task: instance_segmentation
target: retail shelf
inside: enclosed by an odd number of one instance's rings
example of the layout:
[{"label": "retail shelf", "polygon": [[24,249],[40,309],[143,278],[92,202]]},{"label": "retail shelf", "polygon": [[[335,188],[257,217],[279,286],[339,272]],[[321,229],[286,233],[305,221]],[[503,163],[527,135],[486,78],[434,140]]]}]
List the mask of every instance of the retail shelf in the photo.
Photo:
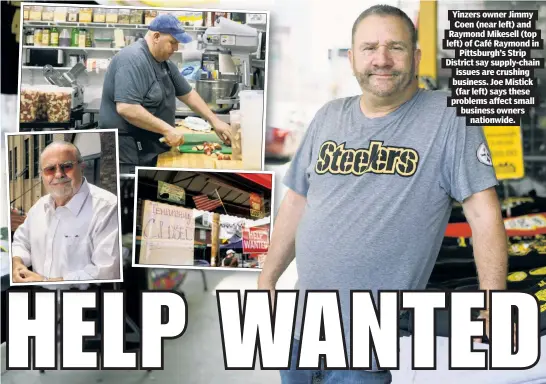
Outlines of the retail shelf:
[{"label": "retail shelf", "polygon": [[[23,69],[38,70],[43,70],[43,67],[41,66],[22,66]],[[73,67],[53,67],[54,69],[59,70],[69,70]]]},{"label": "retail shelf", "polygon": [[92,51],[118,51],[122,49],[123,48],[108,48],[86,47],[67,47],[45,46],[30,46],[26,45],[22,47],[24,48],[43,49],[69,50],[73,50]]},{"label": "retail shelf", "polygon": [[[147,30],[149,26],[142,24],[126,24],[98,23],[91,23],[69,22],[40,21],[25,21],[23,25],[24,28],[29,27],[66,27],[89,28],[115,29],[140,30]],[[194,32],[203,31],[207,29],[207,27],[195,26],[184,26],[185,31]]]}]

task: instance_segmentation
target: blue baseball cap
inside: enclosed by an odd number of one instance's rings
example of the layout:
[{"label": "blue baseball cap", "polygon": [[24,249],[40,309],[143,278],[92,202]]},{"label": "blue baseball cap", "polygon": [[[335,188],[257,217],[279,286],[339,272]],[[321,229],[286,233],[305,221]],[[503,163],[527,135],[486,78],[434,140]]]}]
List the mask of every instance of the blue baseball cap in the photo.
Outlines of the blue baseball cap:
[{"label": "blue baseball cap", "polygon": [[184,44],[191,42],[193,40],[191,36],[186,33],[181,22],[174,16],[170,14],[162,14],[153,19],[148,28],[150,30],[156,32],[164,33],[172,35],[175,39]]}]

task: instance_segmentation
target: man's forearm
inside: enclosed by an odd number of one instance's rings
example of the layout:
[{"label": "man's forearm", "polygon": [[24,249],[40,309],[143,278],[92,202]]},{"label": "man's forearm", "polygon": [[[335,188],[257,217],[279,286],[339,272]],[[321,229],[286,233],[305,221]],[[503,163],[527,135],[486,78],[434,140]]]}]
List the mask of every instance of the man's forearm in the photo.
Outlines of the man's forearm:
[{"label": "man's forearm", "polygon": [[280,207],[274,227],[272,237],[267,256],[264,266],[259,278],[259,287],[264,288],[273,289],[282,274],[294,259],[295,255],[295,236],[300,220],[305,208],[306,200],[303,196],[298,195],[293,192],[289,191]]},{"label": "man's forearm", "polygon": [[480,286],[480,290],[505,290],[508,266],[507,236],[502,222],[489,228],[473,233],[473,243],[474,255],[477,268]]},{"label": "man's forearm", "polygon": [[180,100],[207,121],[214,127],[219,119],[214,112],[210,109],[206,103],[196,91],[192,90],[186,95],[179,97]]},{"label": "man's forearm", "polygon": [[118,104],[117,110],[120,115],[131,124],[139,128],[149,131],[164,135],[170,130],[174,128],[164,121],[154,116],[143,107],[141,105],[131,104]]}]

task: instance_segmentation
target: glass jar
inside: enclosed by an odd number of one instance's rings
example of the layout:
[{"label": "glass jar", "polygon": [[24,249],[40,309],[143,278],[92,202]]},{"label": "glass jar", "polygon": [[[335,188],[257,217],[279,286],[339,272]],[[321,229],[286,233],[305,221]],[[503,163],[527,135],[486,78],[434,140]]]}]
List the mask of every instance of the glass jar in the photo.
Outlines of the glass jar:
[{"label": "glass jar", "polygon": [[106,10],[106,23],[118,23],[118,9],[110,9],[110,8]]},{"label": "glass jar", "polygon": [[68,7],[68,13],[67,18],[68,22],[78,22],[78,17],[79,9],[74,7],[70,7],[69,9]]},{"label": "glass jar", "polygon": [[79,11],[79,22],[84,23],[88,23],[92,22],[93,9],[91,8],[80,8]]},{"label": "glass jar", "polygon": [[130,18],[130,24],[134,24],[138,25],[142,24],[143,20],[143,11],[138,9],[134,9],[131,11]]},{"label": "glass jar", "polygon": [[130,17],[131,13],[129,9],[121,9],[119,10],[118,23],[121,24],[130,24]]},{"label": "glass jar", "polygon": [[42,13],[42,21],[53,21],[55,7],[44,7]]},{"label": "glass jar", "polygon": [[55,8],[54,13],[54,21],[57,22],[66,22],[67,20],[67,7],[53,7]]},{"label": "glass jar", "polygon": [[105,23],[106,21],[106,14],[105,9],[101,8],[96,8],[94,9],[93,18],[93,22],[98,23]]},{"label": "glass jar", "polygon": [[29,20],[32,21],[41,21],[42,19],[42,14],[43,6],[32,6],[30,7]]}]

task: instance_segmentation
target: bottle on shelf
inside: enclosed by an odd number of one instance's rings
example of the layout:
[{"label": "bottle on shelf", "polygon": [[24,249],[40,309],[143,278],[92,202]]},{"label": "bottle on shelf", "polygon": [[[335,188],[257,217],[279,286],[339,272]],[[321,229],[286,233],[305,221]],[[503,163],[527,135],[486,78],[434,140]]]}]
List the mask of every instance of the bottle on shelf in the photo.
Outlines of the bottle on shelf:
[{"label": "bottle on shelf", "polygon": [[85,48],[86,46],[86,40],[87,32],[85,29],[81,29],[79,32],[78,47],[81,48]]},{"label": "bottle on shelf", "polygon": [[90,31],[86,33],[86,36],[85,47],[89,48],[93,46],[92,41],[92,30],[90,30]]},{"label": "bottle on shelf", "polygon": [[70,34],[66,28],[64,28],[61,32],[60,36],[59,41],[61,47],[69,47],[71,44],[71,39]]},{"label": "bottle on shelf", "polygon": [[42,33],[42,46],[49,46],[50,42],[50,29],[45,27]]},{"label": "bottle on shelf", "polygon": [[50,45],[53,46],[59,46],[59,33],[56,27],[53,27],[51,31],[50,38]]},{"label": "bottle on shelf", "polygon": [[77,47],[79,44],[79,32],[78,28],[73,28],[71,32],[71,46],[73,47]]},{"label": "bottle on shelf", "polygon": [[41,46],[42,44],[42,38],[43,30],[40,28],[36,28],[34,31],[34,46]]}]

